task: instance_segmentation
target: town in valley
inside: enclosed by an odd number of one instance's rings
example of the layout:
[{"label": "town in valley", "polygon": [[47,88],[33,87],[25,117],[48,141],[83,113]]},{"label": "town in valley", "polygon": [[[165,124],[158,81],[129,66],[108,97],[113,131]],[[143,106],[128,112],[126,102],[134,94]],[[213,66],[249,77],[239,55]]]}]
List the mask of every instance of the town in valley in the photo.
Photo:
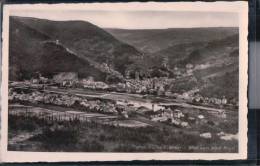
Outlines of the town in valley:
[{"label": "town in valley", "polygon": [[[238,110],[239,106],[238,95],[238,28],[230,27],[177,29],[149,30],[103,29],[90,23],[81,21],[52,21],[48,20],[13,16],[10,20],[10,65],[9,69],[8,150],[15,151],[40,151],[91,152],[238,152]],[[163,44],[172,41],[170,45]]]}]

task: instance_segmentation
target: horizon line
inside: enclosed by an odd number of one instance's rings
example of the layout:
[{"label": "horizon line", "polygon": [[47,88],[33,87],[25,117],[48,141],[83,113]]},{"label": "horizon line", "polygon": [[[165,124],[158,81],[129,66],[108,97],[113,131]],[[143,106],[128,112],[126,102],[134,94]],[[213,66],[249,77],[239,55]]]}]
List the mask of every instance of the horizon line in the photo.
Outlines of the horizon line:
[{"label": "horizon line", "polygon": [[187,29],[204,28],[239,28],[239,26],[220,26],[222,25],[218,26],[201,26],[185,27],[175,27],[159,28],[125,28],[121,27],[123,28],[117,27],[103,27],[95,24],[87,20],[72,19],[66,20],[54,20],[46,18],[41,18],[29,16],[23,16],[11,15],[8,17],[14,17],[27,18],[43,20],[51,21],[55,22],[59,22],[74,21],[80,21],[93,24],[94,25],[100,27],[98,28],[106,29],[110,29],[127,30],[158,30],[175,29]]}]

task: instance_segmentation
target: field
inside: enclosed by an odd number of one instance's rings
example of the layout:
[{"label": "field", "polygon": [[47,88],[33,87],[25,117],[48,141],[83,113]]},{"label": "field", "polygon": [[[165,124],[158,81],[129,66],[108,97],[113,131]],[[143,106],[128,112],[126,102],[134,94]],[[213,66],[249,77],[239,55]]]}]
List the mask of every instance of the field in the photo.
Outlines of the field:
[{"label": "field", "polygon": [[[28,116],[24,114],[9,114],[9,140],[8,149],[14,151],[58,151],[71,152],[75,151],[80,152],[227,152],[237,152],[238,148],[238,141],[235,139],[227,139],[238,133],[237,128],[237,112],[233,111],[229,112],[226,118],[215,118],[219,115],[204,110],[176,107],[176,109],[181,109],[186,118],[185,121],[189,122],[190,127],[183,128],[164,122],[153,122],[146,117],[149,112],[142,114],[139,113],[132,115],[127,119],[117,118],[110,121],[111,123],[106,123],[106,118],[102,121],[92,120],[90,121],[80,120],[76,118],[67,120],[51,118],[40,118],[40,116]],[[199,134],[209,132],[212,134],[212,138],[204,138]],[[220,134],[229,133],[225,139],[221,138]],[[195,117],[202,114],[204,118],[200,120]],[[93,113],[88,113],[92,115]]]}]

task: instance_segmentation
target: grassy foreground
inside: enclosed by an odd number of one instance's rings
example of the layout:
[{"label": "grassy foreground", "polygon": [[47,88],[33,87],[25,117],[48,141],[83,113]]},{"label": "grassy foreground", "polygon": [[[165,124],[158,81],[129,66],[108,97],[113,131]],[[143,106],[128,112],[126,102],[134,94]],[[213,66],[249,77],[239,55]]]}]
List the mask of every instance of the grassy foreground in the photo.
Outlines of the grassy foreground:
[{"label": "grassy foreground", "polygon": [[[237,152],[237,141],[224,141],[214,137],[207,139],[200,138],[198,134],[190,133],[163,128],[148,127],[138,128],[130,128],[106,125],[93,122],[81,122],[77,121],[65,122],[49,122],[38,119],[34,117],[26,117],[9,115],[9,141],[8,150],[17,151],[21,150],[26,151],[55,151],[78,152]],[[24,139],[27,134],[29,134],[28,138]],[[19,140],[19,134],[23,139]]]}]

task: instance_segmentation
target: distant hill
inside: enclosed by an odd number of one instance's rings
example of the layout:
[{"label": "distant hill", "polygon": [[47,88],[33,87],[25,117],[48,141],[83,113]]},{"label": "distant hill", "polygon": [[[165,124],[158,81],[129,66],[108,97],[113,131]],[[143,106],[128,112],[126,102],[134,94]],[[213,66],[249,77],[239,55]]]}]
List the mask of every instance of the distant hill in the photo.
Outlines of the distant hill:
[{"label": "distant hill", "polygon": [[220,60],[221,55],[223,59],[230,58],[229,54],[231,54],[237,52],[237,54],[233,56],[237,57],[238,55],[238,34],[236,34],[220,39],[216,39],[203,42],[181,43],[161,50],[152,54],[152,57],[168,57],[170,66],[173,67],[175,66],[182,67],[189,63],[194,64],[200,64],[208,62],[214,60],[218,59]]},{"label": "distant hill", "polygon": [[102,29],[88,22],[82,21],[53,21],[41,19],[11,16],[10,19],[10,79],[13,80],[22,79],[33,72],[38,71],[43,73],[52,73],[62,71],[73,71],[78,72],[80,77],[93,76],[100,80],[105,80],[107,76],[119,77],[122,79],[122,75],[127,67],[126,64],[130,65],[135,57],[139,57],[141,53],[131,46],[119,41]]},{"label": "distant hill", "polygon": [[[145,53],[145,55],[143,62],[141,62],[142,66],[147,66],[159,69],[159,75],[173,75],[175,77],[173,69],[177,67],[179,71],[186,71],[186,65],[191,64],[195,67],[193,75],[176,80],[175,84],[170,88],[174,92],[182,93],[196,88],[200,89],[200,93],[206,96],[213,97],[211,96],[220,97],[225,96],[230,99],[238,98],[238,68],[239,46],[239,41],[238,28],[228,27],[224,28],[180,28],[166,29],[144,30],[107,29],[106,30],[120,40],[134,46]],[[168,69],[163,68],[163,64],[167,64]]]},{"label": "distant hill", "polygon": [[180,28],[158,29],[140,29],[135,30],[117,29],[105,29],[110,33],[118,39],[129,44],[134,46],[140,50],[149,53],[154,53],[170,47],[175,46],[179,44],[185,44],[199,42],[207,42],[213,40],[221,39],[226,37],[230,35],[238,34],[238,28],[228,27],[214,27],[212,28]]},{"label": "distant hill", "polygon": [[[182,93],[194,89],[200,89],[200,93],[206,96],[225,96],[231,99],[238,97],[238,71],[239,43],[238,28],[186,28],[146,30],[139,30],[103,29],[84,21],[53,21],[41,19],[21,17],[10,17],[9,64],[9,80],[17,80],[30,79],[35,72],[39,72],[46,76],[50,77],[59,72],[76,72],[81,79],[92,75],[97,80],[104,81],[108,83],[117,82],[123,82],[127,73],[131,78],[135,78],[137,72],[142,80],[148,77],[169,77],[177,79],[170,88],[172,92]],[[193,66],[191,75],[187,66]],[[182,73],[180,76],[178,72]]]}]

